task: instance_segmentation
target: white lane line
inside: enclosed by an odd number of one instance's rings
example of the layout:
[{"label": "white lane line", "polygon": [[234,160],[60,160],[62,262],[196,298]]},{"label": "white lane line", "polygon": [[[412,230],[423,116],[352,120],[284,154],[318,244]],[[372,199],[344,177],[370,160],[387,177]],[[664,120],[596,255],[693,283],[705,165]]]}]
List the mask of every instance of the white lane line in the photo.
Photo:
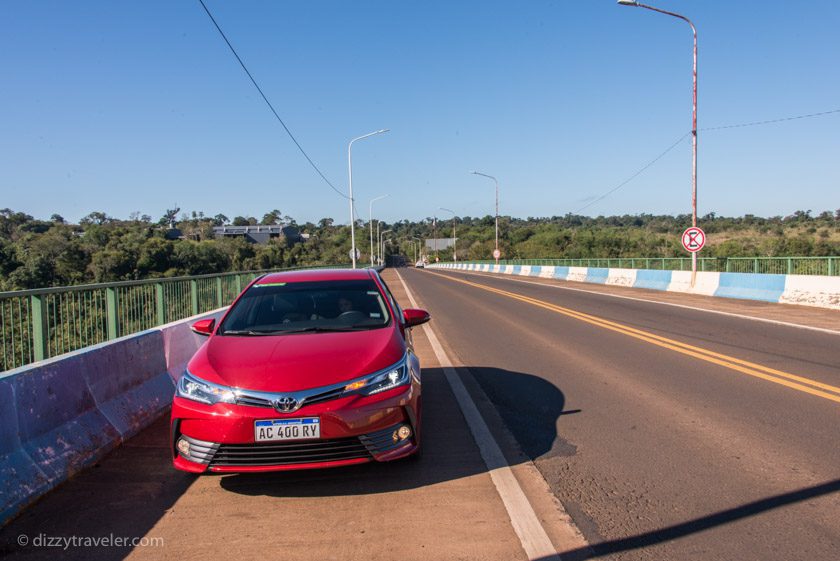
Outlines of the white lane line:
[{"label": "white lane line", "polygon": [[[465,418],[498,493],[503,502],[515,531],[529,560],[552,561],[560,561],[560,557],[544,529],[485,422],[429,324],[424,324],[423,328],[441,367]],[[412,306],[417,308],[417,303],[401,275],[397,272],[398,277]]]},{"label": "white lane line", "polygon": [[[451,272],[456,272],[491,278],[498,278],[521,283],[549,287],[564,290],[582,292],[596,295],[662,305],[743,319],[789,327],[825,333],[835,335],[840,335],[840,331],[824,328],[769,319],[765,318],[697,307],[687,305],[616,294],[558,285],[554,284],[537,282],[514,278],[504,274],[457,270]],[[444,273],[449,270],[439,270]]]}]

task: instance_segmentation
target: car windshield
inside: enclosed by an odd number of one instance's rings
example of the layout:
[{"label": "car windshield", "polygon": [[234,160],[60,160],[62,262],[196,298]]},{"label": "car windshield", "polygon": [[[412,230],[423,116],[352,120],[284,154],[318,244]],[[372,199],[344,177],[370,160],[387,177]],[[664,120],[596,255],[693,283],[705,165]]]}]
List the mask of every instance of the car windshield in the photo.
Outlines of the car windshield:
[{"label": "car windshield", "polygon": [[219,331],[223,335],[255,336],[310,332],[358,331],[379,328],[388,324],[390,318],[384,298],[373,280],[348,280],[350,281],[282,282],[255,284],[242,296],[225,319]]}]

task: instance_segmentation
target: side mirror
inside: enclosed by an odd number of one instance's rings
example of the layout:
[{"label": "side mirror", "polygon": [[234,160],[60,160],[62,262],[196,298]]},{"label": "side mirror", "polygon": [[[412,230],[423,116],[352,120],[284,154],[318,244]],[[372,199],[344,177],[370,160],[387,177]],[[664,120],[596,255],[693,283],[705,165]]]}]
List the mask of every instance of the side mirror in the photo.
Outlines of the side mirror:
[{"label": "side mirror", "polygon": [[200,335],[207,336],[211,335],[215,327],[215,319],[211,318],[212,319],[206,319],[200,320],[196,322],[191,325],[191,330],[196,333]]},{"label": "side mirror", "polygon": [[426,310],[409,308],[403,310],[403,314],[406,327],[415,327],[428,322],[431,318],[430,314]]}]

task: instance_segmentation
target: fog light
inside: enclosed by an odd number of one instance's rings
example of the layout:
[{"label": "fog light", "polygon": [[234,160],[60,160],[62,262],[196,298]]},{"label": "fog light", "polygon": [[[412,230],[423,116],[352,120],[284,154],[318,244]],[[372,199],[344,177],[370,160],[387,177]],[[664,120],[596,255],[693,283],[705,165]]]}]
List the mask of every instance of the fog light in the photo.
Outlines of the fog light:
[{"label": "fog light", "polygon": [[408,425],[401,425],[394,433],[393,438],[395,442],[402,440],[405,440],[411,436],[412,432]]},{"label": "fog light", "polygon": [[188,457],[190,453],[190,443],[186,440],[184,438],[180,438],[178,441],[176,446],[178,450],[183,456]]}]

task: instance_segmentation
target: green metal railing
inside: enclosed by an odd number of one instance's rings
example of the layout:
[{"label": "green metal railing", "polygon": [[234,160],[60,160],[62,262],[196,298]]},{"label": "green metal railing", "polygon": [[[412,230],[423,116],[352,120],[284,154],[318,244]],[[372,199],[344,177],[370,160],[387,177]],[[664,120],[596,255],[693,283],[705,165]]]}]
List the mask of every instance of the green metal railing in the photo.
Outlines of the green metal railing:
[{"label": "green metal railing", "polygon": [[0,372],[34,362],[226,306],[256,277],[269,271],[248,271],[244,272],[49,288],[9,292],[0,292]]},{"label": "green metal railing", "polygon": [[[745,273],[819,275],[836,276],[840,275],[840,257],[731,257],[727,258],[701,257],[698,260],[698,270],[713,272],[741,272]],[[671,270],[691,270],[691,257],[680,257],[678,258],[619,258],[565,259],[534,259],[500,260],[498,264],[505,265],[579,266],[584,267]],[[493,260],[482,260],[469,263],[494,264]]]}]

